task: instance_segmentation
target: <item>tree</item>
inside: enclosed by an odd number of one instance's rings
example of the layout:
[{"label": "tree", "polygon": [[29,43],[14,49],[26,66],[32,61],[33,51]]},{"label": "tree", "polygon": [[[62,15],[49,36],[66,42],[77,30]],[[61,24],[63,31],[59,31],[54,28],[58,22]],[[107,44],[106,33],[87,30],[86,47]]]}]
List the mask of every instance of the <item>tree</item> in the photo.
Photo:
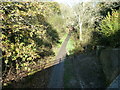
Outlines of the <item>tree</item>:
[{"label": "tree", "polygon": [[108,45],[114,47],[119,47],[120,45],[119,41],[120,43],[119,35],[120,37],[120,19],[119,21],[120,15],[120,9],[117,11],[113,10],[112,13],[112,14],[111,16],[109,12],[108,14],[102,21],[100,25],[101,31],[99,32],[101,32],[103,36],[101,37],[105,37],[101,39],[105,39],[104,38],[108,41]]},{"label": "tree", "polygon": [[104,46],[108,45],[106,46],[112,46],[108,43],[110,42],[106,39],[109,39],[107,38],[103,35],[102,35],[101,31],[101,27],[100,26],[102,22],[102,20],[108,15],[108,11],[110,15],[112,15],[112,11],[117,10],[119,10],[120,5],[120,1],[115,0],[117,1],[116,2],[112,1],[113,2],[104,1],[106,2],[99,2],[96,4],[96,8],[100,8],[97,10],[98,15],[96,16],[98,17],[95,22],[95,28],[94,26],[95,31],[92,32],[93,35],[92,36],[91,43],[94,45],[106,45]]}]

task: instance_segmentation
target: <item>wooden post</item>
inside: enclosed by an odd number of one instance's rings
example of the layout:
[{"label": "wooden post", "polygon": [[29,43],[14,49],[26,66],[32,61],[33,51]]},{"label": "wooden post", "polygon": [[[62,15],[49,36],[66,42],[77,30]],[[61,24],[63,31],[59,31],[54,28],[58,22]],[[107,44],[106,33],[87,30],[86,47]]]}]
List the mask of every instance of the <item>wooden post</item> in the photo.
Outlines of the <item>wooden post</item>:
[{"label": "wooden post", "polygon": [[60,57],[59,64],[61,62],[61,58]]}]

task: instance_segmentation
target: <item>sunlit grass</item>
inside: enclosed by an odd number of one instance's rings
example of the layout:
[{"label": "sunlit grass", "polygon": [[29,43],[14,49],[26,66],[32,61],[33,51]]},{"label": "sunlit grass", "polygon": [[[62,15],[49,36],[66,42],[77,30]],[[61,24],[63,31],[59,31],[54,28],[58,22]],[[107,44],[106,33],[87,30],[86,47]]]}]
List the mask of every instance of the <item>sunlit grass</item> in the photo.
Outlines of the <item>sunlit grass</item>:
[{"label": "sunlit grass", "polygon": [[75,48],[74,45],[74,41],[70,38],[67,45],[66,49],[67,49],[68,54],[70,54],[70,50],[71,51]]}]

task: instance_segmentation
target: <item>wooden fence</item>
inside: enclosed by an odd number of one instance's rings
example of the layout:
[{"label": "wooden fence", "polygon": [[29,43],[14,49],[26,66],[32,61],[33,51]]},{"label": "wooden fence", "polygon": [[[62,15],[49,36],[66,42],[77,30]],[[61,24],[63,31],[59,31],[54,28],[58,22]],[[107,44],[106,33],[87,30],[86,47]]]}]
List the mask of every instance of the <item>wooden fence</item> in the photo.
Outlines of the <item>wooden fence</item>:
[{"label": "wooden fence", "polygon": [[[3,83],[6,83],[12,80],[15,80],[16,81],[16,80],[22,79],[23,77],[25,77],[31,74],[31,73],[34,73],[48,68],[51,67],[60,63],[64,60],[64,57],[63,58],[56,59],[56,60],[50,61],[47,63],[45,62],[40,65],[39,64],[37,66],[34,65],[32,67],[31,66],[28,66],[28,67],[31,67],[32,71],[26,71],[25,69],[24,71],[23,70],[12,76],[10,75],[11,76],[11,78],[5,78],[5,79],[3,79],[1,82]],[[9,74],[8,77],[9,77]],[[12,74],[10,73],[10,74]]]}]

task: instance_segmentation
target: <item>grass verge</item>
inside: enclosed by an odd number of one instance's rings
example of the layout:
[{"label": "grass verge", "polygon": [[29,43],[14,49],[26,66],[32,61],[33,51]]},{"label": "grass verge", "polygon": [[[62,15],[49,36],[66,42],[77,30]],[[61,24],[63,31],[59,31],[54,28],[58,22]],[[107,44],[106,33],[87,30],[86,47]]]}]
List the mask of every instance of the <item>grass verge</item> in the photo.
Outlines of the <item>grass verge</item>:
[{"label": "grass verge", "polygon": [[75,48],[74,45],[74,41],[70,38],[67,45],[66,50],[67,48],[68,55],[72,53],[69,53]]},{"label": "grass verge", "polygon": [[73,81],[75,77],[74,76],[73,68],[72,63],[73,62],[69,59],[70,60],[66,59],[64,63],[64,78],[63,76],[64,82],[64,88],[72,88],[73,86]]},{"label": "grass verge", "polygon": [[59,42],[61,43],[57,44],[57,46],[52,50],[55,52],[55,56],[58,54],[59,50],[59,49],[61,46],[67,35],[67,33],[66,33],[60,38]]}]

